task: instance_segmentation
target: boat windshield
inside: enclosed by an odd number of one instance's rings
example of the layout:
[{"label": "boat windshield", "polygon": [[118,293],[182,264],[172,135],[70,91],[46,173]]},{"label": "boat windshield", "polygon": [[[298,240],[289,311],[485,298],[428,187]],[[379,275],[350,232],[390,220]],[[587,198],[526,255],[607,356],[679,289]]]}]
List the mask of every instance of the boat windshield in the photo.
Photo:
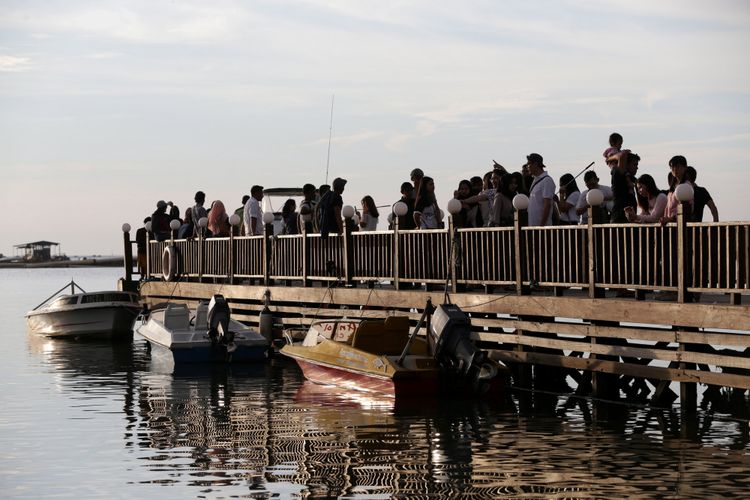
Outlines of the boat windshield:
[{"label": "boat windshield", "polygon": [[312,324],[304,341],[304,345],[316,345],[321,339],[331,339],[340,342],[347,343],[351,342],[351,338],[360,322],[359,320],[342,320],[320,321]]},{"label": "boat windshield", "polygon": [[82,297],[82,303],[90,303],[113,302],[127,302],[132,303],[133,301],[132,297],[129,293],[111,292],[104,292],[106,293],[87,294]]},{"label": "boat windshield", "polygon": [[72,296],[62,296],[58,298],[50,304],[50,307],[55,308],[64,306],[77,304],[78,300],[77,294]]}]

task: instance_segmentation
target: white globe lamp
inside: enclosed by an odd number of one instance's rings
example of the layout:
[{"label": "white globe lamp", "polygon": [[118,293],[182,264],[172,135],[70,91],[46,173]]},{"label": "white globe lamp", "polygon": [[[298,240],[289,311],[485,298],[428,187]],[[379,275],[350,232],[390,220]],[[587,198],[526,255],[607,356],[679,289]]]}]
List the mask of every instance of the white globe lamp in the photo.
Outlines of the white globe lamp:
[{"label": "white globe lamp", "polygon": [[694,199],[694,190],[691,184],[687,183],[679,184],[675,189],[674,194],[678,201],[683,202],[688,202]]},{"label": "white globe lamp", "polygon": [[405,216],[408,211],[408,207],[405,202],[399,201],[393,205],[392,210],[395,215],[400,217]]},{"label": "white globe lamp", "polygon": [[125,223],[123,224],[122,225],[122,230],[125,234],[126,233],[130,232],[131,228],[131,226],[129,223]]},{"label": "white globe lamp", "polygon": [[171,220],[169,225],[172,230],[178,230],[181,225],[180,221],[178,219],[175,219]]},{"label": "white globe lamp", "polygon": [[350,205],[345,205],[342,209],[342,216],[348,219],[353,217],[354,213],[354,208]]},{"label": "white globe lamp", "polygon": [[229,218],[229,223],[233,226],[238,226],[241,220],[240,216],[238,214],[234,213]]},{"label": "white globe lamp", "polygon": [[145,223],[144,228],[148,231],[146,232],[151,232],[152,230],[152,223],[153,222],[149,221]]},{"label": "white globe lamp", "polygon": [[527,210],[529,205],[529,197],[524,194],[518,194],[513,198],[512,203],[516,210],[519,211]]},{"label": "white globe lamp", "polygon": [[203,217],[198,220],[198,226],[202,228],[206,228],[208,224],[208,219],[207,217]]},{"label": "white globe lamp", "polygon": [[262,219],[264,224],[271,224],[274,220],[275,216],[273,212],[265,212],[263,213],[263,217]]},{"label": "white globe lamp", "polygon": [[586,200],[588,204],[593,207],[599,206],[603,203],[604,199],[604,193],[600,190],[595,188],[590,190],[589,191],[586,196]]},{"label": "white globe lamp", "polygon": [[448,203],[446,208],[451,215],[455,215],[461,211],[462,207],[462,202],[455,198],[452,198]]}]

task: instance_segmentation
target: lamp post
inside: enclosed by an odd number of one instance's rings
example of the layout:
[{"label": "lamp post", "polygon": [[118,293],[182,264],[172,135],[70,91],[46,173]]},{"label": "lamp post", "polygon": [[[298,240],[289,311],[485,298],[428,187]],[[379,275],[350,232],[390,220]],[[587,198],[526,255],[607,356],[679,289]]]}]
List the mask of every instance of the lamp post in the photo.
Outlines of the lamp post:
[{"label": "lamp post", "polygon": [[180,221],[177,219],[172,219],[169,224],[171,231],[170,230],[171,241],[170,245],[174,245],[174,241],[177,235],[177,231],[181,225]]},{"label": "lamp post", "polygon": [[198,258],[199,263],[199,267],[198,274],[199,281],[201,283],[205,265],[204,260],[204,246],[205,232],[208,222],[207,217],[201,217],[198,221],[198,225],[199,229],[198,233],[199,237],[199,245],[198,249],[199,253]]},{"label": "lamp post", "polygon": [[589,298],[603,297],[603,290],[596,290],[596,280],[597,276],[596,267],[597,263],[596,254],[598,246],[596,240],[596,235],[593,227],[594,223],[598,224],[602,222],[602,210],[601,206],[604,200],[604,196],[602,191],[598,189],[590,189],[586,196],[586,200],[588,205],[587,213],[588,264],[589,288],[588,292]]},{"label": "lamp post", "polygon": [[130,234],[131,227],[129,223],[123,223],[121,227],[123,232],[124,254],[124,262],[125,278],[126,282],[130,282],[132,278],[132,270],[133,266],[132,257],[132,244],[130,238]]},{"label": "lamp post", "polygon": [[151,245],[150,244],[153,236],[152,231],[152,223],[153,222],[149,221],[144,224],[144,227],[147,233],[146,244],[146,278],[149,278],[151,274],[150,249]]},{"label": "lamp post", "polygon": [[454,217],[462,210],[462,204],[460,200],[453,198],[447,204],[446,208],[450,215],[448,219],[448,231],[451,248],[449,262],[450,267],[451,289],[453,293],[457,292],[457,285],[456,280],[458,256],[459,243],[454,223]]},{"label": "lamp post", "polygon": [[392,212],[394,216],[393,221],[393,229],[394,233],[393,238],[392,249],[393,263],[392,261],[393,277],[393,284],[395,291],[400,289],[401,262],[400,253],[399,230],[399,224],[400,218],[406,215],[408,211],[408,206],[403,201],[398,201],[392,205]]},{"label": "lamp post", "polygon": [[524,295],[523,283],[524,281],[523,265],[526,260],[526,250],[524,241],[522,235],[522,228],[528,224],[528,215],[527,211],[529,204],[529,198],[524,194],[518,194],[513,198],[512,203],[515,209],[514,216],[515,263],[516,285],[516,291],[517,295]]},{"label": "lamp post", "polygon": [[229,284],[234,284],[235,262],[235,242],[234,240],[235,236],[235,232],[241,221],[240,217],[237,213],[233,213],[229,218],[229,222],[231,226],[230,234],[229,247]]},{"label": "lamp post", "polygon": [[354,217],[355,213],[354,207],[350,205],[344,205],[341,212],[344,218],[343,248],[344,264],[344,276],[345,284],[349,284],[352,282],[353,268],[353,264],[352,219]]},{"label": "lamp post", "polygon": [[690,274],[690,267],[688,264],[688,256],[687,251],[689,246],[687,226],[688,213],[689,205],[692,201],[694,197],[694,189],[690,183],[682,183],[675,188],[674,195],[679,202],[677,209],[677,230],[678,260],[677,266],[678,272],[678,293],[677,302],[684,303],[688,298],[688,294],[687,290]]},{"label": "lamp post", "polygon": [[272,252],[271,251],[271,242],[275,232],[273,224],[275,217],[274,213],[270,211],[265,211],[262,216],[262,221],[264,225],[263,238],[264,243],[263,247],[264,257],[263,269],[264,281],[264,285],[268,287],[270,280],[270,261]]}]

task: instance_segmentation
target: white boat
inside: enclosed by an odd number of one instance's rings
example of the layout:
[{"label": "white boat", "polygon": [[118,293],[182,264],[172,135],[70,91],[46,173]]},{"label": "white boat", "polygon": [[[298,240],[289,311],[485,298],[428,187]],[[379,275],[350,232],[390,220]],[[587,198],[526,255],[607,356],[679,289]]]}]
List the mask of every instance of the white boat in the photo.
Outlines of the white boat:
[{"label": "white boat", "polygon": [[268,357],[270,343],[264,336],[230,317],[228,304],[222,295],[214,295],[209,304],[200,301],[191,318],[191,312],[185,304],[169,303],[166,307],[152,311],[145,322],[136,328],[136,332],[148,341],[154,355],[161,356],[167,355],[176,363],[241,362],[263,360]]},{"label": "white boat", "polygon": [[[136,318],[140,310],[138,295],[130,292],[110,291],[86,292],[72,281],[26,315],[28,328],[31,333],[50,337],[129,338]],[[72,293],[66,295],[57,295],[69,285]],[[76,288],[82,293],[74,293]]]}]

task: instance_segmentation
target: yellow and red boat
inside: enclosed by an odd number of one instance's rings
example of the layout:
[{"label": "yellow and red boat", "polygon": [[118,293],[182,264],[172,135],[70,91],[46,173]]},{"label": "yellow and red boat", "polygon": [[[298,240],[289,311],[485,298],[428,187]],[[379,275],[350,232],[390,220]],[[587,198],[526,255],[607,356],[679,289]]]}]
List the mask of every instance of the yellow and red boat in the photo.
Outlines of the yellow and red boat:
[{"label": "yellow and red boat", "polygon": [[430,330],[426,337],[418,336],[419,324],[410,335],[410,322],[407,316],[393,316],[382,319],[336,319],[317,321],[311,324],[302,342],[290,342],[281,349],[281,353],[295,360],[308,380],[319,384],[330,385],[394,397],[405,396],[430,396],[445,391],[467,394],[496,395],[504,391],[508,382],[508,371],[506,367],[489,358],[473,344],[470,338],[470,324],[467,317],[455,306],[440,305],[430,322]]}]

